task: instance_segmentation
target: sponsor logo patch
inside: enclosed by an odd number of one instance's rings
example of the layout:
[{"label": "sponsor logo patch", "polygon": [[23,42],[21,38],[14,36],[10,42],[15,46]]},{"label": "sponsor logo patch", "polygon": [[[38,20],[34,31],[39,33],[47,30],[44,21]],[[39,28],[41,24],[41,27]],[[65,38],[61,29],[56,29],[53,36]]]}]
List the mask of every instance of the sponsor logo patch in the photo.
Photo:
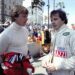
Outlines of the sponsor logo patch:
[{"label": "sponsor logo patch", "polygon": [[67,32],[63,33],[64,36],[66,36],[70,35],[70,32]]},{"label": "sponsor logo patch", "polygon": [[61,47],[57,47],[57,50],[65,50],[65,48]]},{"label": "sponsor logo patch", "polygon": [[66,51],[62,51],[56,50],[54,54],[55,56],[65,58],[67,57],[67,52]]}]

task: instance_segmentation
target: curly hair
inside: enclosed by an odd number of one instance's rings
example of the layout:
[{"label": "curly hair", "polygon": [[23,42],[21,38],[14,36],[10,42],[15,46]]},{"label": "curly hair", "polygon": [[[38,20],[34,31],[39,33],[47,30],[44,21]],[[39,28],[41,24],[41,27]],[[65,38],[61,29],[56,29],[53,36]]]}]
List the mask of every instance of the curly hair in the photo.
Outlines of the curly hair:
[{"label": "curly hair", "polygon": [[19,5],[15,5],[12,9],[10,13],[11,21],[14,22],[16,17],[20,16],[19,15],[19,14],[23,14],[28,15],[28,11],[27,8],[26,8],[23,6]]}]

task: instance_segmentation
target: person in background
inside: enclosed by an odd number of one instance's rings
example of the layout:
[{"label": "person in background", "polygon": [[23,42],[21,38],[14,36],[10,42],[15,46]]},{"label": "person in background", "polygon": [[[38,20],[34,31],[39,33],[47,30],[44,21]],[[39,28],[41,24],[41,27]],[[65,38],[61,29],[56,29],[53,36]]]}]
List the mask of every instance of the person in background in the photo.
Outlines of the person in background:
[{"label": "person in background", "polygon": [[50,16],[52,25],[53,25],[53,30],[54,28],[53,33],[53,38],[51,38],[52,44],[53,44],[53,48],[51,49],[53,49],[51,53],[48,53],[50,54],[46,56],[42,62],[42,66],[45,67],[48,73],[48,75],[74,75],[75,63],[75,31],[68,28],[66,24],[68,23],[67,17],[65,12],[63,10],[59,9],[55,10],[52,11]]},{"label": "person in background", "polygon": [[[27,42],[29,33],[25,26],[28,19],[28,10],[24,7],[20,5],[15,5],[12,9],[10,14],[12,23],[11,24],[11,25],[6,28],[4,32],[0,35],[0,54],[1,56],[4,52],[5,53],[4,55],[5,59],[3,60],[5,64],[4,63],[4,65],[8,68],[4,70],[5,75],[29,75],[27,71],[30,69],[32,69],[29,71],[33,72],[34,70],[33,66],[31,65],[28,59],[26,59],[28,53],[28,49]],[[15,70],[17,69],[14,68],[23,68],[21,69]],[[6,64],[7,62],[9,65]],[[11,70],[10,68],[11,66]]]},{"label": "person in background", "polygon": [[46,29],[44,32],[45,36],[44,34],[45,37],[44,42],[46,44],[50,44],[51,42],[51,35],[49,31],[49,29]]},{"label": "person in background", "polygon": [[41,32],[41,36],[42,40],[41,41],[41,45],[45,44],[44,43],[44,26],[42,26]]},{"label": "person in background", "polygon": [[33,31],[32,38],[33,36],[33,41],[36,42],[38,37],[38,35],[37,28],[34,28]]},{"label": "person in background", "polygon": [[44,44],[42,44],[42,49],[45,55],[49,53],[50,52],[51,42],[51,33],[50,33],[48,28],[44,29]]}]

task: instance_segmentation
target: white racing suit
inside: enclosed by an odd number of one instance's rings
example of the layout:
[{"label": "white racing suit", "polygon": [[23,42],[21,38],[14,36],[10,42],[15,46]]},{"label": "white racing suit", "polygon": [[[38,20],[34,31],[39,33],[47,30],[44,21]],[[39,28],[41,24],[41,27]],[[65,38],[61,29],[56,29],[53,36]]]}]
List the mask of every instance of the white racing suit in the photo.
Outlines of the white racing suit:
[{"label": "white racing suit", "polygon": [[52,75],[75,75],[73,74],[75,67],[75,31],[70,29],[65,25],[63,25],[58,31],[54,33],[52,37],[53,37],[52,40],[52,41],[54,45],[54,47],[53,45],[54,49],[53,47],[54,51],[52,51],[53,52],[48,55],[44,57],[47,57],[43,59],[42,64],[44,67],[44,63],[48,61],[49,61],[49,60],[52,56],[53,54],[52,53],[54,52],[53,63],[56,69],[56,71],[52,72]]}]

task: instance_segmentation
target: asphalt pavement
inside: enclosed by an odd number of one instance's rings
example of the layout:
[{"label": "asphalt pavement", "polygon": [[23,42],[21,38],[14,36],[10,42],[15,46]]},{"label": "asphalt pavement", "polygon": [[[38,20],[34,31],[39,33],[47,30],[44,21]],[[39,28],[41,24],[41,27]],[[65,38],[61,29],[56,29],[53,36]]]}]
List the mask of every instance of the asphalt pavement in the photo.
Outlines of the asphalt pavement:
[{"label": "asphalt pavement", "polygon": [[33,75],[48,75],[46,71],[46,69],[41,66],[41,60],[38,58],[34,59],[34,62],[32,63],[35,68],[35,73],[34,71]]}]

